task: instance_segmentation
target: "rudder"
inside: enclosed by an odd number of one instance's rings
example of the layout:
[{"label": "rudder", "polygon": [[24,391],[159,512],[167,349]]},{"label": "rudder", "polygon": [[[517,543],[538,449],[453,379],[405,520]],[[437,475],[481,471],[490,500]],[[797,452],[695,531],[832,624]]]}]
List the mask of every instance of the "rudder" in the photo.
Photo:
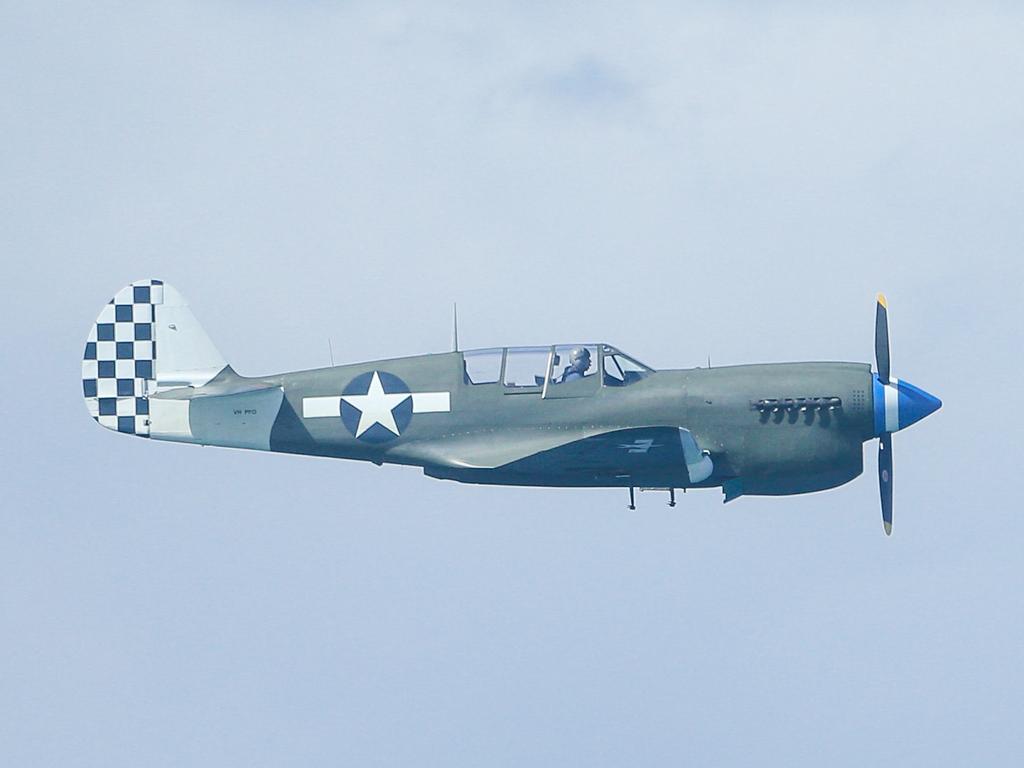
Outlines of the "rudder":
[{"label": "rudder", "polygon": [[89,333],[82,362],[83,393],[89,412],[101,426],[124,433],[147,437],[151,434],[150,394],[175,388],[203,386],[228,365],[198,323],[181,294],[161,280],[138,280],[122,289],[104,307]]}]

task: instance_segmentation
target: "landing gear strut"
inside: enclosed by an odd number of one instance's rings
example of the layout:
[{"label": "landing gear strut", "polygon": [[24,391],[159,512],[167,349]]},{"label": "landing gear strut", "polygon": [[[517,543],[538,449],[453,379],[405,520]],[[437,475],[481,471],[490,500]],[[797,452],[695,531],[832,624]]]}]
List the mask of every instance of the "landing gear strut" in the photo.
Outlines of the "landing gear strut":
[{"label": "landing gear strut", "polygon": [[[642,487],[640,491],[651,490],[659,490],[657,491],[667,490],[669,494],[669,498],[668,507],[676,507],[675,487],[667,488],[660,487],[656,488],[650,488]],[[636,510],[635,497],[635,487],[631,486],[629,488],[629,501],[628,510]],[[686,489],[684,488],[684,494]]]}]

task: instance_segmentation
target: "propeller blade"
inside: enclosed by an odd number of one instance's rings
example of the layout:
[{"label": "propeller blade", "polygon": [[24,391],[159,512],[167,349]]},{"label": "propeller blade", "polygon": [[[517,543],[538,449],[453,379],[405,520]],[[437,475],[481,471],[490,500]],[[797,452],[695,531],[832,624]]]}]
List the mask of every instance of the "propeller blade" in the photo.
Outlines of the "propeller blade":
[{"label": "propeller blade", "polygon": [[890,377],[890,355],[887,310],[887,303],[884,294],[880,293],[877,296],[875,334],[875,355],[878,378],[884,384],[888,384]]},{"label": "propeller blade", "polygon": [[883,524],[886,535],[891,535],[893,507],[892,501],[893,465],[891,433],[883,432],[879,437],[878,472]]}]

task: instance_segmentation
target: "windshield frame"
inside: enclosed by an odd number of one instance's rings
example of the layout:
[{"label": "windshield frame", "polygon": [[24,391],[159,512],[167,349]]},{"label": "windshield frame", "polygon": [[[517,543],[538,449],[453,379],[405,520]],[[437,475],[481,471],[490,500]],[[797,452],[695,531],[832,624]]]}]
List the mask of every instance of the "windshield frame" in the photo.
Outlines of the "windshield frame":
[{"label": "windshield frame", "polygon": [[633,363],[644,370],[647,373],[653,373],[658,372],[654,368],[640,361],[631,355],[609,344],[601,344],[602,357],[618,355]]}]

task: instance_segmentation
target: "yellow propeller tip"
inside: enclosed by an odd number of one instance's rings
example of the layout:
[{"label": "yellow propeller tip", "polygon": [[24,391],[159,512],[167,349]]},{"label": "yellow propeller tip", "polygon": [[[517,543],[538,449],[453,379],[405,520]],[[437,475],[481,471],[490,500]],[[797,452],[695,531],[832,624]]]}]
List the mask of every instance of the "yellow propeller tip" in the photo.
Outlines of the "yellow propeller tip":
[{"label": "yellow propeller tip", "polygon": [[877,301],[882,307],[887,309],[887,301],[885,295],[880,292],[877,295]]},{"label": "yellow propeller tip", "polygon": [[884,529],[886,536],[891,536],[892,530],[892,524],[889,522],[883,522]]}]

